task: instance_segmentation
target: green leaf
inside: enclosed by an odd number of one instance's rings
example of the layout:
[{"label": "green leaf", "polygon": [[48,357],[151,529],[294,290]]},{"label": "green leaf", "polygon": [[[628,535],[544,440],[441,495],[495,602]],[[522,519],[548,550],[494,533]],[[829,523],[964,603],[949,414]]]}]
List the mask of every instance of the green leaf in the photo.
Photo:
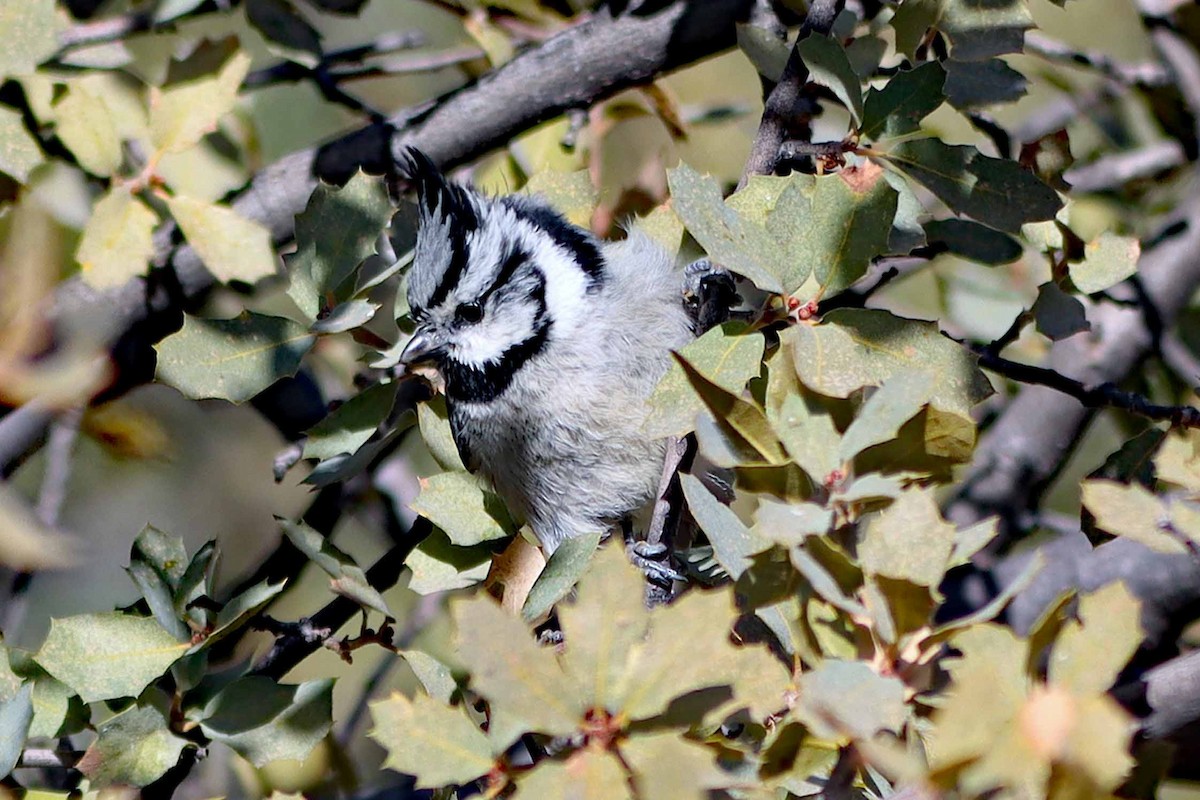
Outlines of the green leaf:
[{"label": "green leaf", "polygon": [[446,471],[465,471],[449,422],[445,396],[439,395],[429,401],[418,405],[418,419],[422,438],[434,459]]},{"label": "green leaf", "polygon": [[859,130],[864,138],[877,140],[884,136],[897,137],[911,133],[919,129],[921,120],[938,108],[944,101],[943,86],[946,75],[940,63],[931,60],[913,69],[898,72],[880,89],[871,88],[868,92],[864,104],[862,124]]},{"label": "green leaf", "polygon": [[249,588],[226,603],[217,614],[213,629],[198,647],[205,648],[212,646],[245,624],[277,596],[283,589],[286,583],[284,578],[275,584],[265,580]]},{"label": "green leaf", "polygon": [[482,487],[478,478],[464,472],[445,472],[423,480],[420,495],[409,505],[412,510],[428,519],[444,531],[455,545],[468,546],[513,535],[516,531],[516,526],[500,498],[494,493]]},{"label": "green leaf", "polygon": [[437,659],[421,651],[409,649],[397,651],[399,655],[404,659],[429,696],[448,705],[459,688],[449,667]]},{"label": "green leaf", "polygon": [[121,138],[118,131],[116,118],[101,94],[95,91],[101,87],[85,78],[67,83],[67,92],[53,107],[55,132],[85,170],[97,176],[111,176],[121,164],[123,159]]},{"label": "green leaf", "polygon": [[728,635],[737,614],[730,593],[724,590],[713,592],[691,591],[670,605],[657,608],[651,616],[649,636],[631,650],[632,668],[625,671],[613,694],[624,714],[631,720],[649,719],[663,713],[674,699],[705,689],[728,687],[735,699],[727,708],[731,714],[740,708],[749,708],[752,718],[759,719],[780,709],[789,683],[788,671],[762,646],[736,647]]},{"label": "green leaf", "polygon": [[763,26],[747,23],[737,23],[736,28],[738,46],[755,67],[759,74],[774,84],[779,81],[790,55],[790,48],[788,42]]},{"label": "green leaf", "polygon": [[722,503],[693,475],[680,474],[680,480],[689,509],[713,546],[714,556],[730,576],[736,580],[750,565],[750,556],[768,549],[772,543],[744,525],[732,509]]},{"label": "green leaf", "polygon": [[574,800],[632,800],[625,769],[615,755],[595,748],[585,748],[579,750],[564,761],[545,760],[519,779],[515,800],[543,800],[547,798],[570,798]]},{"label": "green leaf", "polygon": [[578,634],[563,656],[563,667],[576,683],[584,701],[614,713],[619,710],[617,690],[632,665],[630,659],[633,648],[646,636],[650,616],[644,604],[643,578],[629,562],[621,548],[609,545],[596,554],[586,575],[580,585],[576,602],[560,606],[558,613],[563,629]]},{"label": "green leaf", "polygon": [[701,373],[675,353],[676,362],[681,365],[693,387],[720,424],[731,431],[756,452],[768,465],[781,465],[787,462],[787,457],[763,410],[753,403],[730,392],[710,381]]},{"label": "green leaf", "polygon": [[214,577],[218,554],[215,540],[210,540],[200,547],[192,557],[179,581],[174,598],[176,615],[186,615],[194,623],[197,629],[205,628],[208,611],[192,605],[195,601],[204,596],[212,596]]},{"label": "green leaf", "polygon": [[0,0],[0,31],[4,31],[5,45],[0,50],[0,77],[19,76],[33,72],[38,65],[56,52],[59,47],[56,34],[58,26],[54,0]]},{"label": "green leaf", "polygon": [[1107,691],[1115,682],[1119,673],[1129,662],[1146,636],[1140,623],[1141,605],[1121,581],[1116,581],[1080,598],[1079,602],[1078,619],[1067,622],[1054,644],[1049,662],[1048,677],[1051,682],[1062,684],[1078,694],[1098,694]]},{"label": "green leaf", "polygon": [[248,0],[245,8],[248,22],[267,39],[269,49],[277,55],[308,67],[315,67],[322,55],[321,36],[295,9],[287,0]]},{"label": "green leaf", "polygon": [[945,32],[950,39],[952,57],[961,61],[975,61],[1022,50],[1025,31],[1033,27],[1034,22],[1024,0],[1004,0],[982,3],[975,0],[943,0],[942,13],[935,25]]},{"label": "green leaf", "polygon": [[1083,506],[1095,517],[1096,526],[1107,533],[1130,539],[1159,552],[1175,554],[1185,553],[1189,550],[1183,541],[1160,527],[1160,521],[1170,518],[1166,506],[1160,499],[1139,484],[1122,484],[1104,480],[1085,480],[1081,486]]},{"label": "green leaf", "polygon": [[585,169],[572,172],[545,170],[531,176],[520,192],[540,197],[574,224],[585,228],[589,226],[595,209],[599,201],[599,192],[593,182],[589,171]]},{"label": "green leaf", "polygon": [[784,189],[767,221],[767,227],[782,246],[787,268],[780,274],[785,290],[796,295],[802,302],[834,294],[850,286],[865,274],[872,258],[887,251],[889,238],[898,203],[898,194],[884,178],[884,170],[867,161],[862,166],[845,168],[835,174],[813,177],[809,191],[802,191],[800,183],[793,183]]},{"label": "green leaf", "polygon": [[302,356],[310,349],[315,339],[303,326],[284,318],[244,312],[236,318],[220,320],[185,316],[183,328],[157,345],[158,359],[157,379],[173,386],[192,399],[221,398],[237,403],[250,399],[282,377],[294,375],[299,367]]},{"label": "green leaf", "polygon": [[599,544],[601,531],[570,538],[556,548],[531,588],[522,610],[522,617],[527,622],[534,622],[549,612],[558,601],[567,596],[586,570]]},{"label": "green leaf", "polygon": [[239,281],[250,284],[277,274],[277,260],[268,230],[257,222],[246,219],[230,208],[177,195],[167,199],[167,207],[188,241],[209,271],[221,282]]},{"label": "green leaf", "polygon": [[33,660],[32,655],[23,651],[9,650],[8,655],[13,674],[33,686],[32,697],[33,717],[28,734],[29,738],[45,738],[69,735],[83,729],[88,721],[88,710],[75,691],[49,674]]},{"label": "green leaf", "polygon": [[226,687],[212,699],[206,708],[200,727],[207,736],[228,746],[258,767],[280,759],[303,760],[328,733],[332,726],[332,696],[333,680],[315,680],[296,685],[283,685],[263,676],[248,676],[239,679]]},{"label": "green leaf", "polygon": [[489,700],[497,715],[522,723],[528,730],[553,735],[569,735],[581,725],[585,708],[572,682],[561,669],[552,650],[538,646],[525,623],[504,611],[488,595],[454,602],[451,607],[457,633],[456,640],[458,656],[471,673],[471,686]]},{"label": "green leaf", "polygon": [[1051,280],[1039,286],[1038,296],[1030,311],[1033,315],[1038,331],[1052,340],[1056,341],[1091,329],[1083,304],[1075,297],[1064,292]]},{"label": "green leaf", "polygon": [[8,175],[20,183],[26,183],[31,172],[45,160],[41,150],[36,141],[25,127],[20,113],[7,107],[0,107],[0,171]]},{"label": "green leaf", "polygon": [[144,787],[154,782],[176,764],[184,749],[195,745],[171,732],[161,711],[152,706],[134,706],[99,726],[97,738],[87,750],[77,766],[95,787],[122,786]]},{"label": "green leaf", "polygon": [[287,293],[309,319],[316,320],[322,309],[348,298],[354,289],[347,280],[362,261],[375,253],[375,241],[387,226],[394,210],[382,178],[369,176],[359,170],[342,188],[321,183],[310,197],[304,211],[296,217],[296,252],[285,257],[290,283]]},{"label": "green leaf", "polygon": [[381,306],[377,304],[362,300],[351,300],[337,304],[326,316],[317,320],[309,327],[313,333],[330,334],[345,332],[363,326],[372,319]]},{"label": "green leaf", "polygon": [[949,252],[970,260],[985,264],[996,265],[1011,263],[1023,255],[1023,247],[1013,237],[969,220],[956,219],[931,220],[924,225],[927,242],[944,245]]},{"label": "green leaf", "polygon": [[794,47],[808,68],[812,82],[829,88],[848,110],[856,123],[862,122],[864,112],[861,83],[840,43],[830,37],[817,33],[811,33]]},{"label": "green leaf", "polygon": [[6,701],[15,696],[22,686],[22,678],[13,671],[10,663],[9,648],[4,646],[2,637],[0,637],[0,701]]},{"label": "green leaf", "polygon": [[158,221],[156,215],[124,187],[115,186],[97,202],[84,230],[76,252],[76,259],[81,265],[83,280],[94,288],[102,290],[123,285],[128,279],[144,273],[154,252],[152,238],[153,230]]},{"label": "green leaf", "polygon": [[[731,393],[740,394],[750,379],[759,375],[765,340],[761,333],[747,333],[742,323],[728,322],[708,331],[679,350],[679,356],[712,383]],[[649,409],[644,429],[648,438],[685,435],[692,430],[696,416],[704,407],[704,401],[693,387],[682,367],[677,362],[672,364],[647,401]]]},{"label": "green leaf", "polygon": [[278,519],[288,537],[296,547],[332,578],[331,587],[334,592],[355,601],[365,608],[373,609],[387,617],[394,617],[382,595],[370,585],[363,570],[357,564],[354,559],[331,543],[328,539],[303,522],[294,522]]},{"label": "green leaf", "polygon": [[36,656],[36,661],[52,675],[72,688],[87,702],[137,696],[185,653],[190,645],[179,642],[153,619],[114,613],[81,615],[51,620],[50,632]]},{"label": "green leaf", "polygon": [[768,541],[790,547],[799,544],[809,536],[827,534],[833,528],[834,518],[832,510],[812,502],[784,502],[765,497],[760,500],[755,516],[755,524],[751,530],[752,534],[762,537]]},{"label": "green leaf", "polygon": [[906,580],[921,586],[936,588],[945,573],[954,546],[956,528],[942,519],[930,489],[908,489],[901,493],[891,506],[869,524],[858,546],[858,552],[864,571],[877,575]]},{"label": "green leaf", "polygon": [[1080,262],[1068,264],[1069,273],[1072,281],[1081,292],[1088,294],[1105,290],[1137,273],[1137,263],[1140,256],[1140,244],[1136,238],[1120,236],[1110,233],[1106,233],[1086,245],[1084,259]]},{"label": "green leaf", "polygon": [[849,462],[859,453],[871,446],[892,440],[897,436],[902,425],[918,413],[929,401],[934,388],[933,374],[923,370],[895,374],[883,383],[882,387],[873,393],[859,410],[854,419],[843,435],[839,448],[838,455],[840,461]]},{"label": "green leaf", "polygon": [[488,774],[495,764],[487,736],[471,722],[461,708],[451,707],[430,697],[418,694],[411,700],[397,692],[387,699],[372,703],[370,707],[376,725],[369,735],[387,751],[384,767],[416,777],[416,788],[434,788],[453,784],[462,785]]},{"label": "green leaf", "polygon": [[843,309],[826,314],[820,326],[793,326],[785,333],[800,381],[813,390],[832,397],[846,398],[863,387],[882,385],[894,375],[925,370],[934,376],[936,385],[929,401],[933,407],[968,418],[972,407],[993,393],[991,385],[976,364],[976,359],[962,347],[941,335],[936,324],[903,318],[881,310]]},{"label": "green leaf", "polygon": [[306,432],[307,437],[303,452],[303,458],[326,459],[342,453],[353,453],[366,443],[391,413],[399,383],[393,381],[389,383],[375,383],[336,408],[320,422]]},{"label": "green leaf", "polygon": [[905,699],[905,686],[898,678],[880,676],[865,663],[827,660],[814,670],[803,674],[800,681],[799,700],[794,713],[819,737],[830,739],[869,739],[881,731],[900,732],[908,715]]},{"label": "green leaf", "polygon": [[190,641],[190,632],[185,624],[179,619],[175,601],[175,592],[187,566],[187,557],[182,538],[169,534],[147,525],[138,536],[132,547],[128,572],[142,594],[159,624],[179,641]]},{"label": "green leaf", "polygon": [[769,292],[782,293],[783,289],[774,266],[774,241],[759,225],[745,219],[723,201],[720,189],[714,179],[702,176],[687,165],[681,163],[679,167],[668,171],[668,180],[672,197],[672,207],[692,235],[713,260],[730,270],[748,278],[759,288]]},{"label": "green leaf", "polygon": [[177,83],[163,90],[151,100],[149,123],[152,142],[160,152],[181,152],[194,146],[207,134],[215,131],[221,118],[233,109],[238,97],[238,90],[249,69],[251,58],[244,53],[238,52],[229,57],[221,66],[216,75]]},{"label": "green leaf", "polygon": [[960,61],[952,60],[945,62],[946,71],[945,90],[947,98],[954,107],[964,110],[1014,102],[1025,95],[1027,88],[1027,78],[1002,60],[993,58],[981,61]]},{"label": "green leaf", "polygon": [[454,546],[444,532],[435,529],[410,555],[405,564],[413,572],[407,588],[418,594],[424,595],[466,588],[482,582],[490,570],[494,547],[489,543],[468,547]]},{"label": "green leaf", "polygon": [[874,151],[873,155],[886,160],[914,180],[922,184],[957,213],[965,214],[992,227],[1012,233],[1018,233],[1023,223],[1052,219],[1062,205],[1057,193],[1024,167],[1013,161],[986,156],[970,145],[948,145],[934,137],[901,142],[891,149]]},{"label": "green leaf", "polygon": [[814,592],[832,606],[851,616],[870,617],[869,612],[862,604],[850,597],[842,590],[834,576],[815,558],[803,547],[790,548],[789,555],[793,565],[809,584]]},{"label": "green leaf", "polygon": [[21,688],[10,696],[0,701],[0,775],[8,776],[15,767],[18,762],[28,736],[34,713],[32,697],[34,687],[32,683],[25,683]]},{"label": "green leaf", "polygon": [[632,737],[622,745],[621,754],[631,768],[640,798],[671,798],[675,800],[704,800],[711,796],[709,791],[741,783],[737,778],[721,770],[716,763],[716,752],[701,744],[684,738],[674,731]]}]

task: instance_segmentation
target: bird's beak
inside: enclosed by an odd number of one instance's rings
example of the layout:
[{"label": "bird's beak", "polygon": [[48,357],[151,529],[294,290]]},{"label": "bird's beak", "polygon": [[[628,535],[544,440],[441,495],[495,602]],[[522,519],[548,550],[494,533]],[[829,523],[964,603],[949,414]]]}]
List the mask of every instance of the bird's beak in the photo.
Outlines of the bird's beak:
[{"label": "bird's beak", "polygon": [[400,356],[400,363],[409,366],[431,361],[435,358],[442,344],[435,335],[426,330],[418,329],[405,347]]}]

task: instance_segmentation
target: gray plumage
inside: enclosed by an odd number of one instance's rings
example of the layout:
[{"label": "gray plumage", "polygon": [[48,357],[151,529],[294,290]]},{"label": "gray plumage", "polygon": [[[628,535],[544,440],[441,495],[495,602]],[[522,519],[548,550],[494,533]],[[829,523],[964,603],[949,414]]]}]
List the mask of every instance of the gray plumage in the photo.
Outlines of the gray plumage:
[{"label": "gray plumage", "polygon": [[650,501],[660,479],[665,443],[645,436],[646,399],[670,365],[670,351],[691,339],[691,322],[681,299],[681,276],[660,246],[635,229],[621,242],[601,242],[532,197],[488,198],[468,188],[449,183],[423,154],[411,150],[402,164],[417,188],[421,217],[414,263],[408,278],[408,299],[419,329],[403,355],[404,362],[433,361],[445,378],[452,429],[465,465],[487,477],[515,514],[524,517],[548,554],[568,538],[608,528]]}]

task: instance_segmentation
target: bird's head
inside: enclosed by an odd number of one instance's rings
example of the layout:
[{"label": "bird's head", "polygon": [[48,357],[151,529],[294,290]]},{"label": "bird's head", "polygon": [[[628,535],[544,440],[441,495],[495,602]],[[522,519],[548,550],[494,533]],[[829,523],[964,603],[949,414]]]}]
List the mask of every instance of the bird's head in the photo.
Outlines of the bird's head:
[{"label": "bird's head", "polygon": [[586,316],[586,295],[599,289],[605,280],[604,258],[593,235],[569,223],[549,207],[533,198],[514,196],[489,198],[470,188],[450,182],[424,153],[410,147],[401,155],[400,166],[417,192],[419,223],[414,262],[408,276],[408,302],[418,329],[400,358],[406,364],[433,362],[445,376],[448,394],[455,400],[483,402],[502,394],[518,370],[552,346],[554,338],[573,330]]}]

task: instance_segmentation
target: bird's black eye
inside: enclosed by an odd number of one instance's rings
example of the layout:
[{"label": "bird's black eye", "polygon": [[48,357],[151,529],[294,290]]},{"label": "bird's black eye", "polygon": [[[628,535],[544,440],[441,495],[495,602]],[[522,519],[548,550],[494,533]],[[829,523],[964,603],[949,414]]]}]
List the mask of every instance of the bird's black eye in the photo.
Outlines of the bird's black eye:
[{"label": "bird's black eye", "polygon": [[457,306],[455,313],[456,320],[470,324],[479,322],[483,316],[483,308],[478,302],[471,302],[469,303],[463,303]]}]

